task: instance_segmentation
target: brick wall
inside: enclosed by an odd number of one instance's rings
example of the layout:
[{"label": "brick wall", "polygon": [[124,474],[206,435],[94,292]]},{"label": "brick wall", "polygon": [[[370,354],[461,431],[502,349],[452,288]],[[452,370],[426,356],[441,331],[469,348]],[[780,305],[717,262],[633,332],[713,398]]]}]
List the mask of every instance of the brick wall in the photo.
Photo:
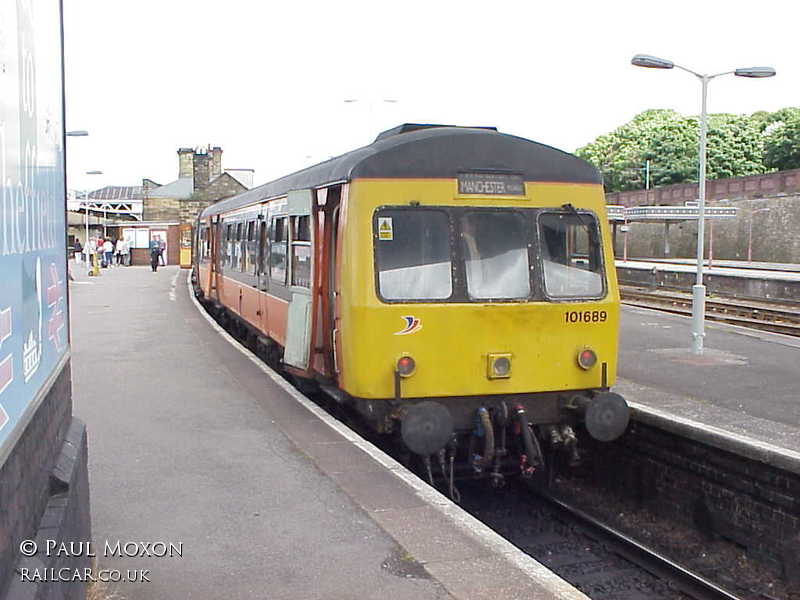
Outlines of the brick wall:
[{"label": "brick wall", "polygon": [[606,444],[588,441],[585,450],[592,463],[588,468],[593,484],[612,491],[622,497],[636,500],[640,505],[668,520],[698,528],[709,536],[719,536],[747,548],[749,555],[787,570],[796,570],[795,558],[800,547],[800,476],[639,423],[635,423],[624,436],[615,442]]},{"label": "brick wall", "polygon": [[155,198],[145,197],[143,204],[143,220],[156,222],[159,221],[174,221],[180,212],[181,200],[173,198]]},{"label": "brick wall", "polygon": [[[72,418],[71,385],[71,370],[68,362],[42,402],[0,471],[0,600],[13,600],[63,598],[83,598],[83,585],[43,584],[21,582],[16,571],[24,559],[19,552],[20,541],[27,539],[53,539],[69,541],[86,541],[90,539],[89,500],[85,426]],[[46,556],[38,556],[33,558],[33,566],[55,567]],[[64,566],[77,567],[89,566],[85,558]]]},{"label": "brick wall", "polygon": [[[795,169],[766,174],[708,181],[706,187],[706,199],[710,201],[724,199],[730,200],[763,198],[772,196],[793,194],[800,195],[800,169]],[[695,201],[699,196],[699,185],[690,183],[666,186],[652,189],[610,193],[606,194],[607,204],[614,204],[628,206],[659,205],[682,205],[687,201]]]},{"label": "brick wall", "polygon": [[[718,259],[747,260],[748,245],[752,244],[752,257],[754,261],[786,263],[800,263],[800,237],[797,233],[800,228],[800,198],[800,194],[760,199],[743,199],[731,201],[723,206],[737,207],[737,218],[708,221],[705,228],[705,255],[707,259],[713,234],[713,258]],[[680,223],[672,223],[669,228],[669,255],[665,251],[665,241],[666,230],[664,223],[630,223],[628,235],[628,257],[681,258],[696,258],[697,222],[687,221]],[[618,259],[623,256],[624,234],[618,232],[614,251]],[[752,240],[750,233],[752,219]]]}]

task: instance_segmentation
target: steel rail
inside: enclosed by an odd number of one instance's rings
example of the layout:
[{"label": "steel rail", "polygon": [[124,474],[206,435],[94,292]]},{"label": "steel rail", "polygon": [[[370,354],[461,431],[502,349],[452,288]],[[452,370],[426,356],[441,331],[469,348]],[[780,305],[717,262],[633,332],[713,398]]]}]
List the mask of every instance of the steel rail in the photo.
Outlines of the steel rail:
[{"label": "steel rail", "polygon": [[[706,317],[711,320],[726,322],[755,329],[765,330],[795,336],[800,336],[800,312],[747,303],[709,300],[706,305],[708,309]],[[621,290],[622,303],[634,306],[639,306],[683,315],[690,314],[688,305],[691,301],[689,297],[659,293],[651,293],[644,291]]]},{"label": "steel rail", "polygon": [[589,535],[598,541],[613,546],[613,551],[656,576],[669,581],[675,588],[696,600],[742,600],[735,595],[702,576],[693,572],[661,554],[635,540],[629,536],[601,522],[587,513],[548,493],[542,489],[529,486],[537,495],[578,521],[589,530]]}]

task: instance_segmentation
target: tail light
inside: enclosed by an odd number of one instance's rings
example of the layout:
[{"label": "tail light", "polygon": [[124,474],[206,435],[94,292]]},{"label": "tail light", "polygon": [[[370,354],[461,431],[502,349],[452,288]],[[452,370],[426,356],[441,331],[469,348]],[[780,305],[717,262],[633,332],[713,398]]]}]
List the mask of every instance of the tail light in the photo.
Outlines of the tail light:
[{"label": "tail light", "polygon": [[416,365],[414,359],[410,356],[403,356],[398,359],[396,366],[397,373],[402,377],[408,377],[412,375],[415,371]]},{"label": "tail light", "polygon": [[577,360],[579,366],[585,370],[591,369],[597,362],[597,356],[595,352],[589,348],[585,348],[578,353]]}]

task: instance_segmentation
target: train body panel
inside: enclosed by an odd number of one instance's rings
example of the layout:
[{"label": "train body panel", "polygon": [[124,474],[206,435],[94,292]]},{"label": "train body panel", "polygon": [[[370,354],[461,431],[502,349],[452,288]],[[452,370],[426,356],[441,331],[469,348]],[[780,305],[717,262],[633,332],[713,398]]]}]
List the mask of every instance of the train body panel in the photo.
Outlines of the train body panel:
[{"label": "train body panel", "polygon": [[[618,297],[601,186],[583,185],[526,183],[527,193],[524,198],[459,197],[455,180],[434,181],[355,181],[351,186],[348,233],[343,242],[341,324],[342,362],[351,367],[340,381],[341,387],[353,396],[367,398],[394,398],[394,363],[403,355],[413,356],[418,367],[415,374],[403,380],[403,395],[413,398],[425,397],[508,394],[608,387],[615,382],[618,321]],[[560,210],[564,203],[594,213],[600,230],[602,265],[613,265],[600,273],[605,281],[599,298],[588,299],[471,301],[467,302],[383,301],[379,298],[374,249],[383,242],[374,230],[376,211],[390,207],[408,207],[413,203],[418,209],[451,207],[462,213],[516,209]],[[511,377],[488,378],[487,369],[488,354],[510,354]],[[580,351],[588,347],[597,352],[598,364],[587,371],[576,363]],[[536,278],[540,267],[532,260],[530,265]],[[449,232],[450,237],[458,237],[460,232]],[[602,363],[606,364],[604,381]]]}]

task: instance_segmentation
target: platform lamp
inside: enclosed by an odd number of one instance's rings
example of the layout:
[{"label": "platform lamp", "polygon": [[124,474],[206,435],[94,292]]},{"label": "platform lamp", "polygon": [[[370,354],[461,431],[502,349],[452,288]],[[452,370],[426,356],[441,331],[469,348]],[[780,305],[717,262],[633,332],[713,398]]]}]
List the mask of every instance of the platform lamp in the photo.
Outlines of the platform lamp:
[{"label": "platform lamp", "polygon": [[[86,245],[89,241],[89,192],[88,187],[85,191],[85,198],[84,203],[85,217],[86,239]],[[104,173],[99,170],[91,170],[84,173],[87,175],[101,175]],[[87,252],[87,261],[88,259],[88,250]]]},{"label": "platform lamp", "polygon": [[731,74],[741,77],[754,78],[763,78],[775,76],[776,70],[770,67],[758,67],[742,68],[710,75],[702,75],[671,61],[649,55],[637,54],[632,58],[631,63],[635,66],[650,68],[667,69],[677,68],[692,74],[701,81],[701,103],[699,149],[699,182],[697,252],[697,272],[696,283],[693,287],[692,316],[692,352],[699,355],[703,353],[705,306],[705,287],[703,283],[703,254],[705,211],[706,168],[707,94],[708,83],[713,79],[720,76]]}]

